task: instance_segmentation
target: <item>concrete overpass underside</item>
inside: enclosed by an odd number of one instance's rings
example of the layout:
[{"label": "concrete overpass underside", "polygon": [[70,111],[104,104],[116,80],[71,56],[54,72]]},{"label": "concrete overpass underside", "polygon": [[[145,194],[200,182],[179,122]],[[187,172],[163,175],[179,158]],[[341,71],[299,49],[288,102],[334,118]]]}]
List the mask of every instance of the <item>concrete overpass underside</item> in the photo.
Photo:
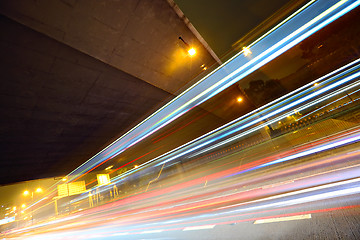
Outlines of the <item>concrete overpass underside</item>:
[{"label": "concrete overpass underside", "polygon": [[[0,42],[2,78],[0,88],[1,119],[0,130],[1,138],[0,185],[39,178],[64,175],[88,159],[139,122],[171,98],[195,76],[200,73],[202,64],[210,65],[216,62],[210,49],[191,27],[185,18],[181,18],[170,3],[162,0],[146,1],[59,1],[1,1],[0,6],[1,12],[0,23],[2,31]],[[197,57],[190,58],[186,52],[186,46],[178,39],[180,35],[199,50]]]}]

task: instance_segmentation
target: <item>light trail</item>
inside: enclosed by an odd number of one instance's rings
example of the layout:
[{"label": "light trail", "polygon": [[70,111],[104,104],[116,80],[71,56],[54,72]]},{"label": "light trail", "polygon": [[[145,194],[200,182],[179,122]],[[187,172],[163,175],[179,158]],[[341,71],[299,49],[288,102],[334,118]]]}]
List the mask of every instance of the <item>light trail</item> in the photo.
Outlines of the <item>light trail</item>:
[{"label": "light trail", "polygon": [[[134,197],[124,200],[118,202],[117,205],[123,205],[127,203],[133,203],[137,201],[142,201],[142,200],[161,195],[168,194],[171,192],[175,192],[181,189],[183,189],[199,184],[203,179],[196,179],[187,183],[176,186],[173,186],[167,189],[164,189],[146,194],[142,194],[142,196],[138,196]],[[247,172],[264,167],[265,166],[274,164],[279,162],[279,159],[255,166],[257,165],[255,163],[251,165],[256,165],[252,167],[250,164],[249,168],[244,168],[240,172],[238,168],[228,170],[207,176],[207,178],[209,181],[221,178],[228,177],[233,175]],[[340,140],[336,140],[335,142],[325,145],[320,145],[318,148],[322,149],[325,146],[331,146],[333,143],[338,144],[344,144],[344,140],[349,140],[345,138],[346,139]],[[194,206],[199,207],[199,202],[196,202]],[[285,158],[293,158],[293,155],[291,155]],[[314,147],[313,149],[307,150],[305,152],[313,151]],[[295,154],[301,154],[306,155],[301,152]],[[355,136],[359,137],[359,134]],[[110,206],[114,208],[114,205]],[[174,208],[173,204],[171,208]],[[222,196],[222,198],[224,197],[226,196]],[[288,160],[290,159],[285,159]]]},{"label": "light trail", "polygon": [[[252,128],[233,137],[229,138],[222,142],[214,145],[204,150],[198,151],[195,155],[191,155],[192,157],[212,150],[221,146],[229,143],[237,139],[245,136],[267,126],[269,124],[277,122],[287,116],[290,112],[283,112],[286,110],[292,110],[292,108],[307,101],[312,98],[315,99],[311,104],[304,105],[298,109],[302,110],[317,104],[336,95],[349,89],[360,85],[360,81],[357,81],[356,83],[341,90],[330,92],[333,89],[360,76],[360,71],[359,71],[322,89],[318,91],[314,92],[284,106],[248,123],[244,124],[243,121],[233,122],[231,127],[236,129],[227,129],[223,127],[218,128],[215,132],[211,132],[212,135],[206,134],[171,151],[162,155],[151,161],[161,161],[156,165],[158,166],[195,151],[207,145],[211,144],[236,132],[238,132],[249,127],[253,126]],[[256,124],[265,120],[282,112],[282,115],[270,121],[267,121],[260,125],[256,126]],[[331,93],[325,98],[315,98],[319,96],[327,91]],[[171,156],[177,150],[181,151],[177,155]],[[360,65],[356,65],[356,69],[359,70]],[[162,161],[159,159],[166,157],[166,160]],[[237,125],[241,125],[238,128]],[[226,131],[226,133],[221,133]],[[217,136],[219,134],[223,135]],[[208,140],[204,142],[207,138]]]},{"label": "light trail", "polygon": [[[99,153],[69,174],[71,176],[81,174],[95,167],[104,161],[110,159],[124,151],[184,114],[195,106],[200,104],[219,92],[223,90],[235,82],[249,74],[307,37],[348,12],[359,5],[360,1],[339,1],[333,5],[326,1],[319,1],[309,5],[310,6],[301,10],[308,13],[300,16],[299,14],[293,16],[280,24],[278,28],[269,35],[268,35],[260,41],[267,41],[270,46],[266,51],[258,49],[262,52],[250,62],[239,55],[232,59],[232,61],[228,62],[190,88],[150,116]],[[231,65],[236,63],[237,69],[230,74],[226,71],[226,77],[220,77],[221,82],[218,75],[224,74],[221,69],[234,69]],[[310,10],[320,7],[327,8],[324,12],[317,15]],[[289,33],[284,39],[277,39],[278,35],[284,35],[277,33],[281,30]],[[252,47],[253,56],[256,56],[256,45],[258,42]],[[253,63],[253,67],[245,71],[246,67],[250,66]],[[240,75],[233,79],[229,80],[236,74]],[[238,58],[242,58],[241,62],[237,63]],[[265,55],[274,51],[269,57]],[[311,28],[306,32],[302,33],[307,28]],[[225,84],[222,86],[219,85],[220,82]],[[280,46],[288,41],[285,46]],[[289,40],[295,36],[295,40]],[[204,89],[203,85],[208,85]],[[244,70],[244,73],[239,73]],[[281,49],[275,51],[277,48]],[[301,33],[302,35],[296,36]]]},{"label": "light trail", "polygon": [[[337,99],[333,101],[328,103],[328,104],[321,106],[323,107],[318,108],[315,110],[305,115],[304,115],[295,121],[300,121],[300,120],[309,116],[310,115],[314,114],[316,112],[320,111],[320,110],[325,108],[339,101],[349,97],[348,94],[349,95],[354,94],[360,91],[360,89],[359,89],[357,90],[356,90],[350,93],[347,93],[348,95],[346,95]],[[359,100],[359,98],[355,98],[357,99],[353,99],[352,102],[355,101]]]}]

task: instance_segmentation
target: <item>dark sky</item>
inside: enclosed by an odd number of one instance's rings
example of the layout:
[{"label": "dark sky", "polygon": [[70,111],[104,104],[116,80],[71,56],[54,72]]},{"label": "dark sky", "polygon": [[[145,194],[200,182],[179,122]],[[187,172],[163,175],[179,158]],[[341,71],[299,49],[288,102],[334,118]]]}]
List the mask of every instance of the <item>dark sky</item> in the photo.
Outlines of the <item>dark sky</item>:
[{"label": "dark sky", "polygon": [[176,3],[201,35],[205,39],[216,54],[220,57],[230,50],[233,43],[234,43],[247,33],[273,14],[280,8],[290,1],[288,0],[175,0]]}]

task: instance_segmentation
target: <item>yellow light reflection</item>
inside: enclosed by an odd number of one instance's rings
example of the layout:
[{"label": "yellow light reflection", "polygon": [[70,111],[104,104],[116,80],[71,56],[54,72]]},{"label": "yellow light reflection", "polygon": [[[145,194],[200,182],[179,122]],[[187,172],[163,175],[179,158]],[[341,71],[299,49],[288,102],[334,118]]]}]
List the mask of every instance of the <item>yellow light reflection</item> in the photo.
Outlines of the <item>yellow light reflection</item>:
[{"label": "yellow light reflection", "polygon": [[207,68],[205,64],[203,64],[199,67],[202,68],[203,71],[207,70]]},{"label": "yellow light reflection", "polygon": [[113,165],[109,166],[106,168],[105,169],[105,170],[109,170],[113,168]]}]

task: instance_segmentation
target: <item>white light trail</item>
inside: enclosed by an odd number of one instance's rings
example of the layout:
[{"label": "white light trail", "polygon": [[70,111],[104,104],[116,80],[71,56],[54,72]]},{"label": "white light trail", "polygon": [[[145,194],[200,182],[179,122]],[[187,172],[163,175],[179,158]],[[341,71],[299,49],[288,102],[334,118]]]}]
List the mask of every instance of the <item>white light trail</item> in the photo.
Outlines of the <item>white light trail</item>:
[{"label": "white light trail", "polygon": [[[283,201],[278,201],[278,202],[251,207],[232,210],[236,212],[241,211],[253,211],[262,208],[276,207],[280,207],[309,202],[331,198],[360,193],[360,187],[352,187],[354,188],[349,188],[341,190],[330,191],[325,193],[317,194],[312,193],[311,196],[302,197],[291,200]],[[334,187],[345,186],[343,185],[358,183],[360,182],[360,178],[352,179],[334,183],[331,183],[319,186],[313,187],[308,188],[287,193],[280,194],[273,196],[251,201],[244,202],[237,204],[227,206],[218,208],[216,210],[226,209],[231,208],[238,207],[249,204],[254,203],[259,203],[267,201],[272,200],[293,196],[306,193],[314,192],[320,190],[328,189]]]},{"label": "white light trail", "polygon": [[[161,127],[171,122],[190,109],[206,100],[212,96],[238,80],[279,55],[310,35],[349,11],[359,5],[359,0],[352,3],[345,1],[340,1],[332,5],[332,4],[322,1],[323,4],[329,8],[309,21],[305,16],[304,21],[308,21],[299,28],[290,33],[286,38],[282,39],[260,54],[254,58],[260,62],[249,69],[245,71],[246,66],[250,68],[249,61],[245,62],[241,67],[221,79],[212,79],[213,83],[209,85],[206,89],[199,92],[198,90],[207,79],[215,76],[223,68],[219,68],[216,72],[208,75],[193,87],[187,90],[177,98],[170,102],[125,134],[71,173],[75,175],[93,168],[104,161],[122,152],[126,149],[150,134],[156,131]],[[290,39],[313,25],[317,25],[312,28],[272,54],[268,57],[264,56],[277,48]],[[294,15],[291,19],[287,19],[285,24],[278,27],[281,28],[293,21],[298,21]],[[243,70],[245,72],[230,81],[230,79]],[[234,58],[231,62],[227,62],[227,66],[238,58]],[[256,50],[255,46],[252,46],[253,52]],[[260,60],[260,57],[265,57],[265,60]],[[169,110],[173,105],[175,110]],[[307,11],[308,8],[304,8],[303,11]],[[220,87],[219,83],[225,83]],[[340,7],[345,6],[341,11]],[[216,86],[220,88],[215,89]],[[333,14],[331,17],[329,14]],[[185,96],[189,96],[187,99]],[[309,5],[310,7],[314,5]]]}]

